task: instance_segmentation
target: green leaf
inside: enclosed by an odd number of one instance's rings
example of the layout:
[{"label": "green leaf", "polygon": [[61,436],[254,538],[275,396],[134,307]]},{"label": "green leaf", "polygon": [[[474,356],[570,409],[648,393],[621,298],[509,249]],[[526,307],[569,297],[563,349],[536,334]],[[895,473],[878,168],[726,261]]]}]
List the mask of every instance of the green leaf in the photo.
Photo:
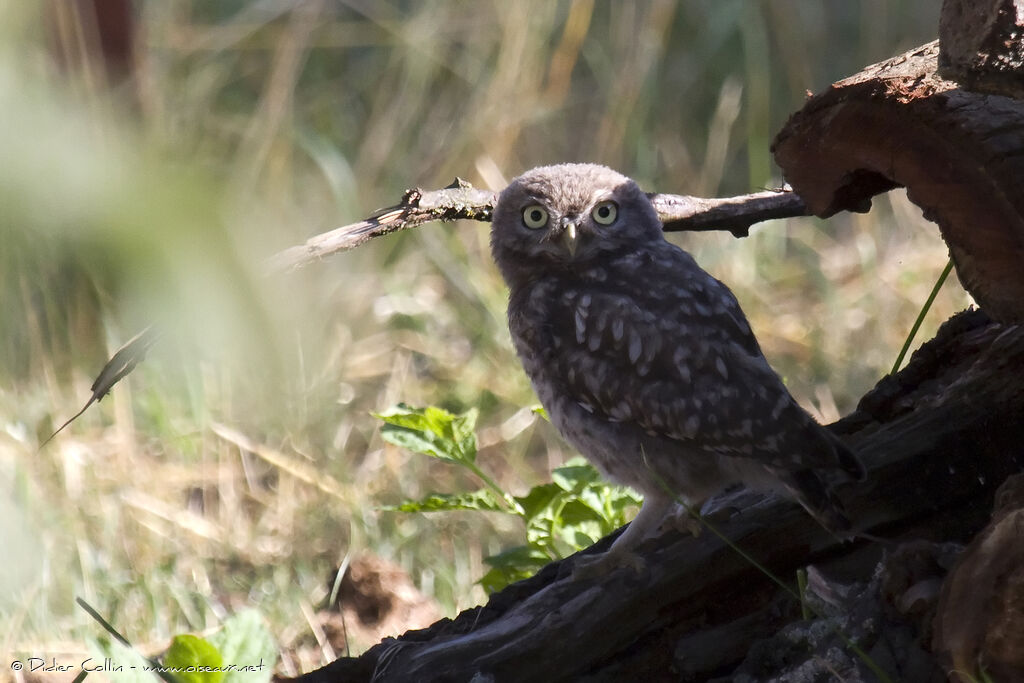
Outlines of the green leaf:
[{"label": "green leaf", "polygon": [[163,665],[168,668],[176,679],[185,683],[220,683],[226,674],[222,669],[224,662],[220,651],[208,641],[195,635],[183,634],[174,637],[170,647],[163,659]]},{"label": "green leaf", "polygon": [[541,405],[537,405],[532,407],[532,412],[550,423],[550,418],[545,408]]},{"label": "green leaf", "polygon": [[434,493],[421,500],[404,502],[384,509],[406,512],[426,512],[464,510],[501,511],[519,515],[525,523],[526,544],[487,559],[492,567],[480,581],[486,590],[493,591],[513,581],[528,577],[553,558],[560,558],[587,546],[629,521],[627,511],[641,502],[636,494],[625,488],[610,485],[603,480],[599,472],[582,457],[574,457],[552,473],[553,482],[534,487],[524,496],[512,498],[503,492],[475,463],[477,444],[473,430],[477,415],[475,409],[459,416],[435,407],[415,408],[399,404],[376,416],[385,421],[381,436],[391,443],[466,467],[483,480],[489,488],[469,493],[443,494]]},{"label": "green leaf", "polygon": [[553,527],[552,532],[560,540],[570,546],[574,552],[594,543],[606,534],[607,523],[604,517],[577,499],[568,500],[561,510],[559,518]]},{"label": "green leaf", "polygon": [[583,462],[573,462],[577,459],[566,464],[552,471],[552,479],[559,487],[568,492],[581,492],[585,486],[602,481],[600,473],[590,464]]},{"label": "green leaf", "polygon": [[482,489],[474,492],[455,494],[433,493],[418,501],[407,500],[396,506],[386,506],[381,509],[409,513],[466,510],[497,511],[512,513],[512,511],[503,505],[496,495],[490,489]]},{"label": "green leaf", "polygon": [[483,560],[492,567],[479,581],[484,590],[489,594],[502,589],[511,583],[530,577],[539,569],[549,563],[551,558],[536,548],[529,546],[516,546]]},{"label": "green leaf", "polygon": [[474,408],[460,415],[455,415],[437,407],[416,408],[400,403],[380,413],[373,415],[386,423],[380,432],[385,441],[412,451],[444,460],[455,464],[474,463],[476,458],[477,444],[474,429],[478,413]]},{"label": "green leaf", "polygon": [[549,483],[532,487],[528,493],[524,496],[515,498],[515,501],[519,504],[523,511],[523,518],[528,524],[539,514],[548,509],[554,499],[561,494],[561,488],[555,484]]},{"label": "green leaf", "polygon": [[[638,507],[642,505],[643,501],[643,496],[629,488],[621,486],[613,486],[610,493],[612,509],[621,514],[623,510],[629,507]],[[623,523],[628,520],[627,518]]]},{"label": "green leaf", "polygon": [[264,683],[270,680],[278,655],[277,647],[259,612],[253,608],[238,613],[225,621],[221,629],[209,637],[210,642],[218,648],[228,669],[223,683]]}]

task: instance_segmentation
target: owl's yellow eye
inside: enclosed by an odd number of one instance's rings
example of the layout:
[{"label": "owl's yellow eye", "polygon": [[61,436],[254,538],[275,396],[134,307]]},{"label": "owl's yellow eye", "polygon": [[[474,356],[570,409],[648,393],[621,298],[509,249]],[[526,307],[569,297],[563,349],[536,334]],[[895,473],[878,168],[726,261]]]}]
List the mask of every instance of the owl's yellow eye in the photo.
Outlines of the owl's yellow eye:
[{"label": "owl's yellow eye", "polygon": [[610,200],[606,200],[599,203],[595,206],[591,213],[594,220],[599,224],[608,225],[612,224],[617,219],[617,207],[616,203]]},{"label": "owl's yellow eye", "polygon": [[537,229],[544,227],[548,221],[549,215],[546,209],[539,205],[532,205],[523,210],[523,219],[524,223],[528,228]]}]

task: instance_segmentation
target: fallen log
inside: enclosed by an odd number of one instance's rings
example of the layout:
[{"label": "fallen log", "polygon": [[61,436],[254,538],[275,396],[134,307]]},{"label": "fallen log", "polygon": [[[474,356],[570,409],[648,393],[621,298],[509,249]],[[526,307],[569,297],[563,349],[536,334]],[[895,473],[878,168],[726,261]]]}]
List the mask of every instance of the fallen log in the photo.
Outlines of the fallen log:
[{"label": "fallen log", "polygon": [[[831,427],[859,453],[870,471],[867,483],[838,489],[858,529],[875,537],[844,542],[834,538],[793,503],[740,490],[717,498],[705,511],[722,535],[791,588],[786,591],[716,534],[706,531],[697,538],[671,531],[641,547],[646,566],[639,574],[625,567],[597,580],[572,580],[571,569],[577,555],[603,551],[612,537],[496,594],[485,605],[373,647],[359,658],[344,658],[298,679],[305,681],[528,681],[703,680],[732,674],[759,642],[800,618],[800,601],[791,593],[796,570],[813,564],[818,574],[842,582],[868,576],[887,550],[891,553],[907,538],[966,543],[989,519],[994,491],[1009,475],[1024,469],[1024,386],[1016,369],[1024,368],[1024,327],[999,324],[980,311],[968,311],[949,320],[898,375],[888,377],[862,399],[856,411]],[[896,621],[861,635],[860,650],[868,651],[892,629],[922,629]],[[872,667],[850,650],[841,661],[865,675]],[[916,661],[927,658],[933,674],[939,671],[923,649]],[[886,672],[895,680],[905,677],[900,670]]]}]

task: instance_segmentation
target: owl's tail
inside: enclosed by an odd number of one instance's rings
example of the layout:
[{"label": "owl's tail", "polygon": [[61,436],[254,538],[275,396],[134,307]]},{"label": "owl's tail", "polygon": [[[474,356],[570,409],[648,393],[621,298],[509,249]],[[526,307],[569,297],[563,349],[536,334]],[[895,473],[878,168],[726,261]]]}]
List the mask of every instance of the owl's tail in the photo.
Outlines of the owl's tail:
[{"label": "owl's tail", "polygon": [[848,478],[857,482],[866,480],[867,473],[863,464],[856,454],[844,443],[829,430],[822,428],[821,431],[825,437],[835,456],[835,460],[839,467]]},{"label": "owl's tail", "polygon": [[814,470],[807,469],[787,473],[782,477],[784,485],[798,502],[804,507],[811,516],[827,530],[842,538],[849,537],[852,526],[842,502]]},{"label": "owl's tail", "polygon": [[[849,538],[852,526],[842,502],[834,493],[829,484],[822,476],[829,473],[809,468],[783,474],[782,479],[785,486],[816,521],[831,532],[842,538]],[[843,474],[842,478],[862,482],[866,477],[865,467],[858,457],[841,441],[827,429],[821,428],[820,433],[826,442],[825,447],[832,449],[836,469]]]}]

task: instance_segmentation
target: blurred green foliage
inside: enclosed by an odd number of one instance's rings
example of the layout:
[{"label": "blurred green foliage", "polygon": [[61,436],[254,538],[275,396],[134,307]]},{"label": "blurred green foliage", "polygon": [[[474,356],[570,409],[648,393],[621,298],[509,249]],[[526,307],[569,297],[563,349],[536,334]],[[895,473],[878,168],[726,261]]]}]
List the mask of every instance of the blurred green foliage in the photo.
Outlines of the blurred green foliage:
[{"label": "blurred green foliage", "polygon": [[[135,2],[134,54],[124,72],[97,58],[89,2],[0,2],[0,482],[14,510],[0,517],[0,534],[16,543],[0,573],[0,646],[10,653],[83,642],[95,627],[74,605],[75,594],[87,598],[125,632],[159,652],[173,634],[211,629],[238,606],[257,605],[280,636],[285,672],[313,667],[323,655],[301,608],[326,598],[325,576],[351,554],[368,551],[394,562],[449,613],[482,600],[483,557],[494,556],[522,532],[508,516],[467,513],[403,516],[377,509],[405,497],[472,489],[474,475],[384,442],[369,412],[400,402],[478,412],[476,465],[511,495],[524,494],[572,456],[552,427],[525,408],[537,402],[509,344],[504,318],[505,290],[489,258],[486,230],[478,224],[428,227],[389,237],[282,277],[265,278],[260,263],[268,254],[393,203],[407,186],[440,187],[457,175],[494,189],[525,168],[554,161],[599,161],[631,175],[649,190],[725,196],[781,183],[768,151],[771,135],[806,96],[867,65],[935,37],[939,1],[893,0],[868,3],[725,0],[714,2],[329,2],[325,0]],[[772,363],[804,405],[827,420],[846,410],[887,370],[948,254],[936,231],[902,195],[892,192],[868,214],[773,222],[744,239],[708,234],[673,236],[736,291]],[[85,401],[90,383],[111,351],[154,321],[166,332],[145,363],[41,453],[39,442]],[[918,340],[968,300],[951,281],[936,300]],[[240,447],[213,431],[218,423],[240,431],[259,447]]]}]

